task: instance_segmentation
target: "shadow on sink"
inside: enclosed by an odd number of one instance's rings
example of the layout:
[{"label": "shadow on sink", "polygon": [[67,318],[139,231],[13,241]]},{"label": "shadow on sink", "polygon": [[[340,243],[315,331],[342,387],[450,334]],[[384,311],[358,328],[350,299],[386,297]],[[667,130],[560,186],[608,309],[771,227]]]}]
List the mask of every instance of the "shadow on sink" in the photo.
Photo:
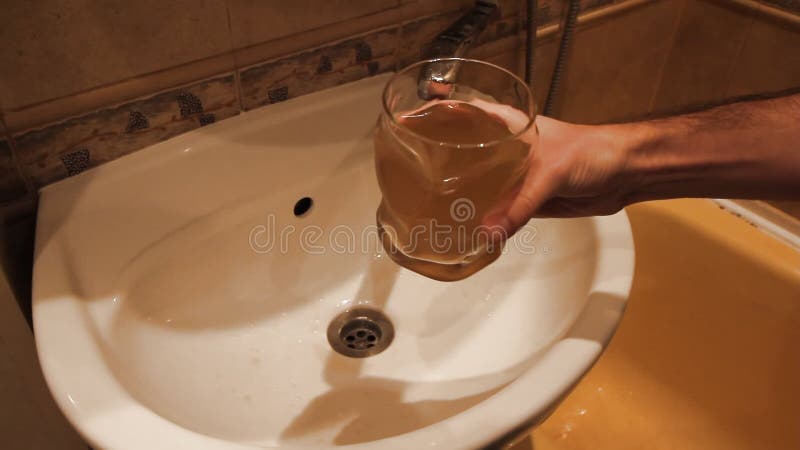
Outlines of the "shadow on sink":
[{"label": "shadow on sink", "polygon": [[[526,363],[504,372],[477,379],[424,384],[412,384],[394,380],[371,377],[360,377],[358,373],[362,365],[362,360],[352,360],[333,354],[326,360],[325,371],[326,379],[331,385],[331,389],[310,401],[305,408],[280,435],[282,441],[301,441],[311,435],[333,433],[332,442],[336,445],[344,445],[362,443],[404,434],[438,422],[468,409],[493,395],[504,387],[530,363]],[[471,392],[467,395],[458,395],[454,398],[410,401],[405,397],[410,388],[420,392],[448,394]]]}]

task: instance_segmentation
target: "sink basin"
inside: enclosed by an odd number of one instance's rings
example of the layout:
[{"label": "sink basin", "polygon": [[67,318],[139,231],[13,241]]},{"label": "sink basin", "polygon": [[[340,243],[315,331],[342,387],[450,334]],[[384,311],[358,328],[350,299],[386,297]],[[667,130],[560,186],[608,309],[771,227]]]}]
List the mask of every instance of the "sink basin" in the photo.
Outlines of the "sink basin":
[{"label": "sink basin", "polygon": [[[617,326],[631,286],[634,254],[628,219],[624,213],[602,218],[532,221],[498,261],[469,279],[453,283],[436,282],[396,266],[381,250],[373,220],[380,195],[374,175],[371,138],[385,75],[353,83],[254,111],[174,138],[42,189],[37,229],[33,310],[37,348],[48,386],[67,417],[92,445],[103,448],[155,449],[324,448],[336,446],[409,450],[438,445],[450,449],[471,449],[504,443],[539,422],[594,363]],[[355,307],[381,311],[392,325],[395,338],[383,352],[366,358],[345,357],[331,349],[327,335],[330,321]],[[314,202],[307,212],[295,211],[296,202],[307,196]]]}]

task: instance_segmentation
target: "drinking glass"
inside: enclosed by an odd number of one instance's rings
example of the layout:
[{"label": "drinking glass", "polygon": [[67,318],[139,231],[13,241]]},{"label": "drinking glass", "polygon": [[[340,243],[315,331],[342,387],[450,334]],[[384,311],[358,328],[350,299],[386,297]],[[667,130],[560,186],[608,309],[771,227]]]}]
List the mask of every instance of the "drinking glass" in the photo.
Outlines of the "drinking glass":
[{"label": "drinking glass", "polygon": [[[493,240],[493,231],[483,225],[484,218],[519,187],[527,171],[529,154],[536,151],[538,135],[534,122],[536,108],[533,96],[526,83],[509,71],[488,62],[458,58],[442,58],[418,62],[396,73],[387,83],[382,96],[383,107],[375,135],[375,163],[382,199],[377,211],[377,223],[383,245],[389,256],[400,265],[428,277],[443,281],[453,281],[469,276],[497,259],[502,252],[504,240]],[[484,125],[497,127],[498,123],[504,127],[496,138],[481,138]],[[448,69],[447,78],[431,76],[432,67]]]}]

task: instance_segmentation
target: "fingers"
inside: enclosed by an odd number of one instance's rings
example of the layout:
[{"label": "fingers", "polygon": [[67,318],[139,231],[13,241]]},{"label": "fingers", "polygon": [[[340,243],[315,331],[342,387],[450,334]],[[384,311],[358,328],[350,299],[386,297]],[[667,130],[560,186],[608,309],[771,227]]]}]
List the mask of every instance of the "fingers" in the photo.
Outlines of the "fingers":
[{"label": "fingers", "polygon": [[[563,165],[558,165],[553,163],[554,158],[542,158],[539,154],[534,154],[525,180],[519,190],[507,203],[498,206],[497,210],[485,220],[484,224],[492,229],[501,229],[505,238],[509,237],[528,222],[528,220],[538,214],[538,210],[558,191],[565,172]],[[560,152],[563,145],[558,137],[563,135],[568,128],[575,126],[560,121],[537,115],[536,124],[539,134],[539,144],[532,144],[532,151],[539,152],[546,150],[550,152]],[[532,129],[534,137],[537,129]]]},{"label": "fingers", "polygon": [[512,201],[505,215],[506,223],[502,225],[509,236],[526,224],[540,206],[547,201],[554,191],[554,183],[552,183],[550,177],[545,174],[541,174],[530,172],[519,192]]},{"label": "fingers", "polygon": [[514,234],[517,230],[526,224],[536,211],[552,194],[555,186],[550,177],[544,176],[538,176],[534,171],[530,171],[521,188],[518,192],[511,200],[507,208],[489,216],[485,221],[485,225],[492,229],[499,227],[505,237],[509,237]]}]

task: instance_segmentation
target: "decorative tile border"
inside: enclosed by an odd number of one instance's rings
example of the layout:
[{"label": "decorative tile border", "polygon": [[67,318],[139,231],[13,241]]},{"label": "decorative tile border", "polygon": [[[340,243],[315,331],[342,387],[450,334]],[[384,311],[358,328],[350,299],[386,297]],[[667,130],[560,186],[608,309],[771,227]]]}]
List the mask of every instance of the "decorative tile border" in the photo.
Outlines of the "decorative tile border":
[{"label": "decorative tile border", "polygon": [[239,108],[233,73],[114,107],[94,112],[40,129],[13,136],[19,160],[27,177],[38,187],[81,172],[87,169],[187,131],[239,114]]},{"label": "decorative tile border", "polygon": [[394,69],[395,65],[394,53],[397,46],[398,27],[393,27],[341,42],[246,68],[240,71],[242,103],[245,110],[283,101],[299,96]]}]

